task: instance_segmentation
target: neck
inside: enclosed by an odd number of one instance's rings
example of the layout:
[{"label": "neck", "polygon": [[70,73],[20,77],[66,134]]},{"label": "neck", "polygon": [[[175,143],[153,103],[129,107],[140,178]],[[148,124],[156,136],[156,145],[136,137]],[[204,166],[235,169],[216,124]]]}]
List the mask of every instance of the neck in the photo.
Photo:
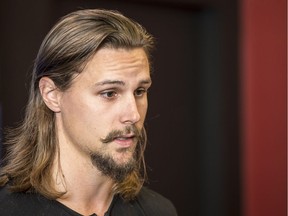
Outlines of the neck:
[{"label": "neck", "polygon": [[[61,203],[79,213],[85,215],[90,215],[97,212],[97,215],[103,215],[108,209],[112,201],[113,197],[113,188],[114,182],[109,178],[101,173],[97,168],[93,166],[91,161],[89,157],[85,157],[78,154],[74,151],[66,146],[60,145],[59,149],[58,156],[55,161],[53,171],[57,190],[66,192],[64,196],[60,197],[57,201],[62,202]],[[65,154],[61,154],[61,152],[65,152]]]}]

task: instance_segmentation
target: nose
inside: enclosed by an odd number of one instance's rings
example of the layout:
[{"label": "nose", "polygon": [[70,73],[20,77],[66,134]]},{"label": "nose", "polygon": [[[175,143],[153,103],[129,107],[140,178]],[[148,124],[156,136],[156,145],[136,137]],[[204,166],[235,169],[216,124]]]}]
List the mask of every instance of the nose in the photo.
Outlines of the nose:
[{"label": "nose", "polygon": [[135,99],[134,95],[132,96],[127,98],[125,104],[122,109],[121,122],[125,124],[133,124],[137,123],[140,119],[140,114],[138,108],[137,100]]}]

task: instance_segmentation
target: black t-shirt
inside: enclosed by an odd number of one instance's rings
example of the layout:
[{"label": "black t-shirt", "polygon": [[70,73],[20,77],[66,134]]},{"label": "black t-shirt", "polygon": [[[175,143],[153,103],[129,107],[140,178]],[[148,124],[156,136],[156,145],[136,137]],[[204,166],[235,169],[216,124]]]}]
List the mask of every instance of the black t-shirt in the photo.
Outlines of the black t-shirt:
[{"label": "black t-shirt", "polygon": [[[50,200],[41,195],[33,193],[10,193],[5,187],[0,189],[0,216],[82,216],[80,214],[67,207],[59,202],[54,200]],[[168,199],[157,193],[145,187],[144,186],[135,200],[129,202],[125,202],[122,198],[118,196],[114,196],[113,200],[105,216],[177,216],[176,210],[173,204]],[[96,213],[91,215],[96,216]]]}]

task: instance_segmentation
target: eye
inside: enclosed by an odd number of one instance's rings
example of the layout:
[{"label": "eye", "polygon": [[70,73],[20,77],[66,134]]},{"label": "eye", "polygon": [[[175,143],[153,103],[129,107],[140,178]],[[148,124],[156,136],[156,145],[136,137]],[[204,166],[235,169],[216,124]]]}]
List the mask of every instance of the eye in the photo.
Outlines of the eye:
[{"label": "eye", "polygon": [[106,92],[102,92],[100,95],[105,98],[110,99],[112,99],[118,96],[117,92],[115,91],[104,91]]},{"label": "eye", "polygon": [[147,90],[144,88],[140,88],[138,89],[134,92],[135,96],[140,97],[144,95],[146,92],[147,94]]}]

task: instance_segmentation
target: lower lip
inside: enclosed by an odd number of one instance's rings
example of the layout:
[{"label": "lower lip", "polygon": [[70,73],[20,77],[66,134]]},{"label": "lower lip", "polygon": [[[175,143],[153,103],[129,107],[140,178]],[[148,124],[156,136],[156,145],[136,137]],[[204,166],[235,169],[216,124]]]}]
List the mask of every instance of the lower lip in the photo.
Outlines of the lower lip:
[{"label": "lower lip", "polygon": [[134,139],[116,139],[113,141],[122,147],[129,147],[133,145],[134,141]]}]

